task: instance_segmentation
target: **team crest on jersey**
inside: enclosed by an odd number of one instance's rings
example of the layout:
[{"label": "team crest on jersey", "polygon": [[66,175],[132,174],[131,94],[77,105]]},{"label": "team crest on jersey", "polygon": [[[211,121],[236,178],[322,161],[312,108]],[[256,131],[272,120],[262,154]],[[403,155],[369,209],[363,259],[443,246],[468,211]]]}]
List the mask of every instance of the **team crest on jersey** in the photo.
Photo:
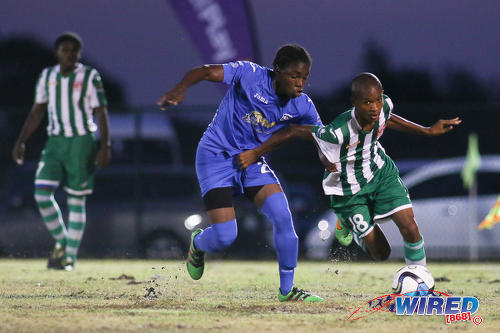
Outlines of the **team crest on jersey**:
[{"label": "team crest on jersey", "polygon": [[276,122],[271,122],[263,116],[261,112],[257,111],[253,111],[251,112],[246,114],[242,119],[246,122],[250,124],[258,133],[268,133],[269,129],[275,126]]},{"label": "team crest on jersey", "polygon": [[286,121],[293,118],[293,115],[287,114],[289,113],[284,113],[281,118],[280,121]]}]

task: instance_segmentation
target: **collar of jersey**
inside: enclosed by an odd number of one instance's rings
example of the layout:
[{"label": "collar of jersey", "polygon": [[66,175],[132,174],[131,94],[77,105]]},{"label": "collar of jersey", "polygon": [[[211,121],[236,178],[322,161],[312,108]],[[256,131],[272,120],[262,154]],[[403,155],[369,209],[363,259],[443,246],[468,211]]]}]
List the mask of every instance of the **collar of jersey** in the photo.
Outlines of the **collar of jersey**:
[{"label": "collar of jersey", "polygon": [[278,96],[274,90],[273,84],[272,81],[272,76],[273,70],[269,68],[266,69],[268,70],[267,75],[268,80],[267,83],[267,91],[269,98],[270,101],[276,101],[280,108],[284,107],[291,99],[291,98],[286,99],[282,99]]},{"label": "collar of jersey", "polygon": [[[64,77],[68,77],[69,76],[73,73],[77,73],[82,67],[83,69],[83,64],[77,61],[75,69],[70,73],[68,75],[64,75]],[[60,64],[56,65],[55,71],[56,73],[60,73]],[[61,76],[63,76],[62,73]]]},{"label": "collar of jersey", "polygon": [[363,132],[367,132],[369,131],[364,131],[361,126],[357,120],[355,116],[355,107],[353,107],[351,113],[351,118],[353,119],[353,123],[355,126],[356,130]]},{"label": "collar of jersey", "polygon": [[268,68],[267,74],[267,92],[270,98],[271,98],[274,100],[279,100],[279,98],[276,94],[273,87],[272,78],[272,73],[274,72],[273,70]]},{"label": "collar of jersey", "polygon": [[[358,131],[366,134],[372,132],[375,127],[375,126],[369,131],[364,130],[361,126],[357,120],[355,116],[355,107],[353,107],[351,113],[351,117],[355,126]],[[382,111],[380,112],[383,112],[383,108]],[[380,119],[380,116],[379,117]]]}]

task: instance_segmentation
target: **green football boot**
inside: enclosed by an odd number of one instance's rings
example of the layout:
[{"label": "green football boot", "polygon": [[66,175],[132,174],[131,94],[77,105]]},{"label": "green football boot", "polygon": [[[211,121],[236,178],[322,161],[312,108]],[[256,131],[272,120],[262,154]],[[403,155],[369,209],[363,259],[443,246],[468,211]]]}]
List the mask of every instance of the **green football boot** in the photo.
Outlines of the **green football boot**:
[{"label": "green football boot", "polygon": [[318,296],[312,294],[304,290],[293,287],[291,291],[286,295],[282,295],[280,290],[279,288],[278,296],[278,300],[281,302],[289,301],[292,302],[306,302],[311,303],[324,302],[324,299]]},{"label": "green football boot", "polygon": [[338,241],[342,246],[347,247],[352,243],[353,237],[352,231],[349,230],[349,229],[342,226],[339,219],[337,221],[337,225],[335,229],[335,236]]},{"label": "green football boot", "polygon": [[194,240],[195,236],[202,232],[202,229],[196,229],[191,236],[191,240],[188,254],[186,263],[188,272],[192,279],[198,280],[202,277],[204,270],[204,260],[205,252],[200,250],[196,249],[194,245]]}]

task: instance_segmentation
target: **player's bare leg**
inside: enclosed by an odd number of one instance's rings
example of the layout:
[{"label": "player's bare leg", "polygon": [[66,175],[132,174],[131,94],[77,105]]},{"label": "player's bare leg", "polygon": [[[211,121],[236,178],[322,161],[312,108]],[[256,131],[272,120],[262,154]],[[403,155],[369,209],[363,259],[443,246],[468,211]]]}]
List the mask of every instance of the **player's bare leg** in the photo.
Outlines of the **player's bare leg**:
[{"label": "player's bare leg", "polygon": [[414,243],[420,241],[421,237],[417,224],[415,220],[412,208],[408,208],[394,213],[391,217],[397,226],[404,240],[408,242]]},{"label": "player's bare leg", "polygon": [[385,235],[381,229],[378,224],[375,224],[371,232],[364,237],[362,239],[369,253],[374,259],[378,261],[382,261],[387,260],[391,252],[391,248],[385,236]]},{"label": "player's bare leg", "polygon": [[223,207],[225,208],[220,208],[214,209],[207,211],[207,214],[212,224],[222,223],[235,219],[235,212],[233,207]]},{"label": "player's bare leg", "polygon": [[405,260],[407,264],[426,265],[426,259],[424,247],[424,240],[421,234],[420,234],[418,226],[414,218],[414,214],[412,208],[407,208],[393,214],[391,217],[399,229],[404,241],[404,246]]}]

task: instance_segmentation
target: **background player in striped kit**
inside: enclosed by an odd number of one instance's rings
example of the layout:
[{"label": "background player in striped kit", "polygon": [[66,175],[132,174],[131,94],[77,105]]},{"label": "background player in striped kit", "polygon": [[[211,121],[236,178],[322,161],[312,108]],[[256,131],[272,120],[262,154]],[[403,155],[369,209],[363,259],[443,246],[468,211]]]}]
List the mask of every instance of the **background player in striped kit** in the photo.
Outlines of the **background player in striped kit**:
[{"label": "background player in striped kit", "polygon": [[[44,69],[40,75],[36,85],[34,104],[21,130],[12,152],[13,159],[19,164],[24,163],[25,142],[39,126],[46,110],[48,110],[48,137],[35,176],[35,199],[44,222],[56,242],[48,263],[48,268],[73,270],[86,222],[86,212],[85,208],[86,196],[92,193],[95,167],[103,167],[109,164],[111,158],[108,120],[106,107],[107,103],[101,78],[97,70],[78,62],[81,57],[82,41],[78,35],[72,32],[65,32],[55,39],[54,48],[58,64]],[[54,198],[54,193],[59,185],[63,185],[66,192],[69,215],[67,228],[64,222],[58,205]],[[93,120],[94,112],[97,118],[101,140],[98,150],[94,134],[98,127]]]},{"label": "background player in striped kit", "polygon": [[405,246],[405,260],[407,264],[426,265],[424,242],[415,220],[408,191],[401,181],[398,169],[378,141],[386,127],[401,131],[430,136],[440,135],[452,130],[454,126],[461,123],[461,119],[440,120],[431,127],[424,127],[409,121],[392,113],[393,104],[390,98],[383,94],[382,85],[377,77],[370,73],[361,73],[353,79],[351,89],[351,101],[354,107],[335,118],[333,122],[326,126],[290,126],[276,133],[260,147],[240,154],[239,162],[242,168],[246,168],[255,159],[270,151],[283,142],[294,137],[301,137],[307,139],[314,138],[321,160],[326,168],[323,183],[324,194],[330,195],[332,208],[341,222],[336,230],[336,236],[340,243],[346,246],[354,239],[363,249],[371,254],[374,259],[381,260],[387,259],[390,253],[390,247],[382,231],[375,222],[391,218],[396,224],[404,240]]}]

